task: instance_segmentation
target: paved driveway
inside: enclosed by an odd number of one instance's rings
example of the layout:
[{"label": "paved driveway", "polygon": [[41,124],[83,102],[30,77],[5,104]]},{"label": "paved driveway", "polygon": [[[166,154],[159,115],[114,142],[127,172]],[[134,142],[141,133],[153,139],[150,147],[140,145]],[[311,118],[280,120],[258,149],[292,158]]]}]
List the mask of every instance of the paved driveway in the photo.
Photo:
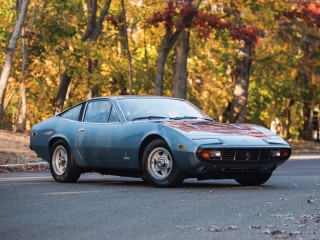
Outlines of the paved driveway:
[{"label": "paved driveway", "polygon": [[159,189],[151,187],[139,179],[104,176],[97,174],[86,174],[81,176],[79,182],[75,184],[62,184],[54,182],[49,171],[35,172],[0,173],[0,235],[2,240],[21,239],[76,239],[212,239],[306,239],[320,239],[320,157],[316,156],[310,157],[295,157],[277,169],[266,185],[258,187],[244,187],[231,180],[211,181],[186,180],[180,188],[170,189]]}]

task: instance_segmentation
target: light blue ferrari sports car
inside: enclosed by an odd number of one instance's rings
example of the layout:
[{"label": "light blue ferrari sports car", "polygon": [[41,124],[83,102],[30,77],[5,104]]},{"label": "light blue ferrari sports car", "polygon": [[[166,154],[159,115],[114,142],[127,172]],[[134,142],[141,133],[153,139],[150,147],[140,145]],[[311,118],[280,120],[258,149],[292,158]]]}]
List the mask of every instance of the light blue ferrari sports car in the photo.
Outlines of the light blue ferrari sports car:
[{"label": "light blue ferrari sports car", "polygon": [[49,119],[34,126],[30,133],[30,148],[46,161],[50,163],[50,167],[53,178],[59,182],[76,182],[82,173],[89,172],[98,172],[102,174],[125,176],[140,177],[156,187],[174,187],[180,184],[187,178],[195,178],[199,180],[212,179],[234,179],[242,185],[259,185],[265,183],[271,176],[273,171],[290,157],[291,149],[287,142],[266,128],[250,124],[225,124],[216,122],[196,107],[187,101],[175,98],[148,96],[116,96],[95,98],[82,102]]}]

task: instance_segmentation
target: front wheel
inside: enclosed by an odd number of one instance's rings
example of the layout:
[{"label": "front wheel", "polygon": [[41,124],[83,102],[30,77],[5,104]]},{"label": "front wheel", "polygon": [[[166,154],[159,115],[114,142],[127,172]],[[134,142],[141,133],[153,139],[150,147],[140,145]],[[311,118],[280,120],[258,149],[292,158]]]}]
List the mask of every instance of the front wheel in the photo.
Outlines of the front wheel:
[{"label": "front wheel", "polygon": [[155,139],[147,145],[143,155],[143,172],[145,177],[148,182],[154,186],[159,187],[175,187],[181,184],[184,180],[184,176],[182,171],[173,158],[170,152],[169,148],[164,140],[160,139]]},{"label": "front wheel", "polygon": [[57,182],[68,183],[72,183],[76,182],[79,178],[81,174],[80,168],[76,166],[72,153],[68,145],[65,141],[61,140],[55,142],[52,147],[51,150],[51,156],[50,167],[51,173],[53,177]]},{"label": "front wheel", "polygon": [[261,173],[258,177],[250,178],[243,178],[235,179],[235,181],[242,185],[247,186],[258,186],[263,184],[269,180],[272,174],[272,172],[268,173]]}]

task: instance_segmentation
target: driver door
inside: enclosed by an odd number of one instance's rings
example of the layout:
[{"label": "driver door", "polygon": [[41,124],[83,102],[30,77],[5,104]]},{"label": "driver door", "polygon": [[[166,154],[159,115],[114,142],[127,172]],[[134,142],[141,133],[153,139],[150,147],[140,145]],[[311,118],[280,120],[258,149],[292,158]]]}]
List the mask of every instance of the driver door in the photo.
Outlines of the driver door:
[{"label": "driver door", "polygon": [[121,123],[111,101],[107,100],[97,100],[88,102],[84,113],[83,122],[81,123],[76,136],[76,144],[77,150],[86,166],[97,167],[118,167],[120,163],[118,156],[118,149],[119,139],[118,139]]}]

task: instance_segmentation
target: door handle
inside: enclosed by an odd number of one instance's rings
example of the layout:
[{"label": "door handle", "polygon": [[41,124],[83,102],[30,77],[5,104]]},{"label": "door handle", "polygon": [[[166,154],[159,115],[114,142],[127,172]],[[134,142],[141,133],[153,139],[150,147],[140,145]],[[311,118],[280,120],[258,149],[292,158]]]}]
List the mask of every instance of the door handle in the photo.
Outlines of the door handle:
[{"label": "door handle", "polygon": [[84,132],[86,130],[84,128],[80,128],[79,127],[78,132]]}]

